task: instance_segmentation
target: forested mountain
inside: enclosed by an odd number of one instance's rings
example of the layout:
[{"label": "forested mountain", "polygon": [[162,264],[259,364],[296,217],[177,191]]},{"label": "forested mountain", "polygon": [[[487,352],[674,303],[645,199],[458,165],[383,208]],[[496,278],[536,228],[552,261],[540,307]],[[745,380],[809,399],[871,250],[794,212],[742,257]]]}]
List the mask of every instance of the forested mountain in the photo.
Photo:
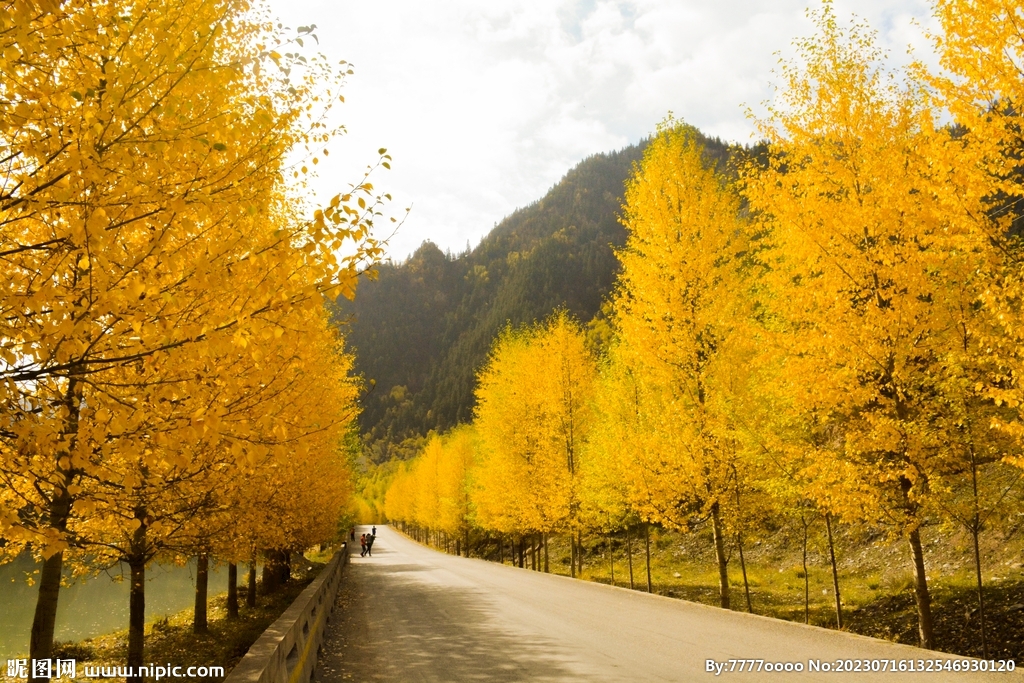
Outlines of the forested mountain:
[{"label": "forested mountain", "polygon": [[[356,372],[377,384],[364,398],[361,426],[376,461],[390,458],[389,446],[433,429],[444,430],[472,417],[474,379],[499,331],[506,325],[518,326],[545,318],[561,307],[584,323],[593,319],[613,284],[618,265],[613,250],[624,243],[625,231],[618,219],[625,181],[647,142],[615,152],[591,156],[570,171],[542,199],[509,215],[474,249],[457,255],[447,254],[427,240],[406,262],[381,264],[377,281],[362,281],[355,301],[338,300],[334,311],[336,320],[347,322],[348,345],[356,354]],[[729,155],[728,147],[716,139],[705,141],[708,154],[721,161]]]}]

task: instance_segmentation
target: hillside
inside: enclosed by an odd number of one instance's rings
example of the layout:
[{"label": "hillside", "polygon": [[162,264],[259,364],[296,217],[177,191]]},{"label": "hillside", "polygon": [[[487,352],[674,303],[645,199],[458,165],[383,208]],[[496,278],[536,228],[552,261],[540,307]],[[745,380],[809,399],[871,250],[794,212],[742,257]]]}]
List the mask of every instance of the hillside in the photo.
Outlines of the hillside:
[{"label": "hillside", "polygon": [[[364,398],[360,427],[376,461],[390,459],[389,447],[430,430],[444,430],[472,417],[474,376],[485,360],[493,339],[504,326],[530,324],[561,306],[585,323],[595,317],[614,282],[617,265],[613,250],[624,243],[625,231],[619,220],[624,183],[642,154],[645,142],[614,152],[591,156],[572,169],[542,199],[505,217],[473,250],[455,255],[445,253],[428,240],[405,263],[383,263],[377,281],[362,281],[355,301],[340,300],[335,307],[336,320],[347,322],[348,345],[356,353],[356,372],[377,385]],[[706,140],[707,152],[721,163],[730,151],[720,140]]]}]

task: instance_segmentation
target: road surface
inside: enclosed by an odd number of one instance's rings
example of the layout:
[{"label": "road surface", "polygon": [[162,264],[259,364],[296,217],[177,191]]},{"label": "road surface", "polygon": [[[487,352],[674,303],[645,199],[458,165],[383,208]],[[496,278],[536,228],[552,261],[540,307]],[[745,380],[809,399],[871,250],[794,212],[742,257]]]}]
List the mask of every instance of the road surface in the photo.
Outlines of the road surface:
[{"label": "road surface", "polygon": [[[976,681],[1024,682],[1024,675],[943,671],[935,673],[860,673],[808,671],[810,659],[834,666],[837,660],[855,660],[916,661],[923,657],[949,657],[883,641],[740,613],[482,561],[451,556],[423,547],[386,526],[379,526],[372,558],[360,558],[357,546],[345,575],[319,663],[318,682],[496,682],[641,681],[825,681],[832,682],[921,681],[966,683]],[[729,660],[764,660],[772,665],[801,664],[804,671],[729,672]],[[725,665],[721,673],[708,672],[708,659]]]}]

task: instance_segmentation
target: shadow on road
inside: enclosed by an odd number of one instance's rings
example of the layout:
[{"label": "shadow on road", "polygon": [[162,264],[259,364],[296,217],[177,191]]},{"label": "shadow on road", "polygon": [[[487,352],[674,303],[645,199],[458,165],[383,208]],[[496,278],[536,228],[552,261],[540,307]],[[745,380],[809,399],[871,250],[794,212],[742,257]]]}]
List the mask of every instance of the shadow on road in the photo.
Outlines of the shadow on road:
[{"label": "shadow on road", "polygon": [[383,547],[372,561],[358,562],[347,568],[320,661],[322,669],[317,680],[328,681],[557,681],[580,680],[579,673],[567,668],[567,659],[554,643],[506,628],[494,618],[487,595],[463,586],[448,572],[433,566],[402,562],[400,552],[386,559]]}]

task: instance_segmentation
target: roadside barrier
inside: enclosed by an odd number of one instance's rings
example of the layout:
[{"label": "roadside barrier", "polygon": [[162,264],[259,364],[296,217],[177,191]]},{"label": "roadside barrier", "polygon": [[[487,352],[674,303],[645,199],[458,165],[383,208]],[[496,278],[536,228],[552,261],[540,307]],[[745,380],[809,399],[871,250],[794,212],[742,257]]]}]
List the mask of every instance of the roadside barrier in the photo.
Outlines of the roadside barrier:
[{"label": "roadside barrier", "polygon": [[224,680],[224,683],[308,683],[312,680],[324,638],[324,634],[339,589],[344,567],[349,559],[347,544],[342,544],[321,573],[296,599],[289,607],[260,637]]}]

